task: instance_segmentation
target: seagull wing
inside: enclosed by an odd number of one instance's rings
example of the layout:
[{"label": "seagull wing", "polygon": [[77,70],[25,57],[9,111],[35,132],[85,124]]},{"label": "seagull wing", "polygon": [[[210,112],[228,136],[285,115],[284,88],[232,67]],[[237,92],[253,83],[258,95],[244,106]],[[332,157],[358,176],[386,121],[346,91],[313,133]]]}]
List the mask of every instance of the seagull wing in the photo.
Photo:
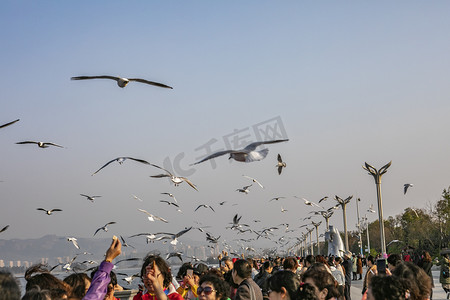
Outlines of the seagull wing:
[{"label": "seagull wing", "polygon": [[0,232],[1,233],[5,231],[9,228],[10,225],[7,225],[1,229]]},{"label": "seagull wing", "polygon": [[47,210],[43,208],[39,208],[35,209],[38,210],[42,211],[47,212]]},{"label": "seagull wing", "polygon": [[11,125],[19,121],[21,119],[16,119],[18,120],[15,120],[11,122],[1,125],[0,124],[0,128],[3,128]]},{"label": "seagull wing", "polygon": [[58,147],[63,148],[65,148],[63,146],[53,143],[49,142],[45,142],[44,145],[49,145]]},{"label": "seagull wing", "polygon": [[16,144],[40,144],[38,142],[32,141],[25,141],[21,142],[17,142]]},{"label": "seagull wing", "polygon": [[[167,170],[159,166],[153,164],[149,164],[152,166],[160,169],[164,171],[168,174],[171,176],[169,177],[173,176],[173,174]],[[166,175],[165,177],[167,177]]]},{"label": "seagull wing", "polygon": [[194,165],[199,164],[210,159],[221,156],[227,154],[235,152],[234,150],[223,150],[225,151],[220,151],[212,154],[197,162],[192,165]]},{"label": "seagull wing", "polygon": [[98,232],[99,231],[103,229],[103,227],[99,227],[101,228],[98,228],[95,232],[93,236],[95,236]]},{"label": "seagull wing", "polygon": [[106,224],[105,227],[112,224],[116,224],[116,222],[110,222]]},{"label": "seagull wing", "polygon": [[278,162],[282,163],[283,162],[280,154],[278,154],[277,157]]},{"label": "seagull wing", "polygon": [[247,151],[252,151],[256,149],[259,146],[265,144],[270,144],[282,142],[288,141],[288,139],[285,139],[281,140],[277,140],[267,141],[255,142],[248,145],[243,149]]},{"label": "seagull wing", "polygon": [[283,167],[281,166],[279,166],[278,169],[278,174],[281,175]]},{"label": "seagull wing", "polygon": [[94,175],[107,166],[111,163],[118,160],[120,158],[116,158],[108,162],[104,165],[91,175],[92,176]]},{"label": "seagull wing", "polygon": [[60,209],[53,209],[51,210],[50,211],[50,212],[63,211]]},{"label": "seagull wing", "polygon": [[168,221],[161,217],[155,216],[153,216],[154,218],[161,221],[165,223],[168,223]]},{"label": "seagull wing", "polygon": [[111,79],[117,81],[121,79],[120,77],[117,77],[105,75],[102,75],[98,76],[81,76],[71,77],[71,80],[78,80],[95,79]]},{"label": "seagull wing", "polygon": [[201,205],[200,205],[193,211],[197,211],[200,207],[205,207],[205,205],[203,204]]},{"label": "seagull wing", "polygon": [[209,208],[214,212],[216,211],[213,209],[214,208],[208,205]]},{"label": "seagull wing", "polygon": [[130,157],[126,157],[126,159],[134,160],[135,161],[146,164],[151,165],[150,163],[144,160],[140,159],[138,159]]},{"label": "seagull wing", "polygon": [[197,189],[196,185],[194,185],[191,181],[184,177],[178,177],[180,178],[188,184],[194,189],[197,191],[199,190]]},{"label": "seagull wing", "polygon": [[157,86],[159,87],[173,89],[172,87],[161,83],[150,81],[138,78],[128,78],[129,81],[134,81],[151,85]]},{"label": "seagull wing", "polygon": [[186,233],[192,229],[192,225],[190,228],[185,229],[181,231],[176,234],[175,235],[176,239],[177,238]]}]

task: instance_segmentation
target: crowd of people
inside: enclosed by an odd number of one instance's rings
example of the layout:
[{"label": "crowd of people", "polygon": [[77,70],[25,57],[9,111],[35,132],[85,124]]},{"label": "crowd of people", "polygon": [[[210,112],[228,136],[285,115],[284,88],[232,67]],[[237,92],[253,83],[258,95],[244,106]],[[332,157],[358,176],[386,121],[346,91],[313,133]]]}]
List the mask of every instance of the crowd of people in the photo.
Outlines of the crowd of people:
[{"label": "crowd of people", "polygon": [[[329,299],[351,300],[350,292],[351,282],[357,280],[363,280],[362,299],[375,300],[387,299],[392,300],[404,299],[419,300],[432,299],[433,280],[431,273],[432,260],[429,254],[424,252],[419,263],[405,261],[401,255],[393,254],[388,257],[386,268],[381,263],[377,268],[377,258],[370,256],[366,258],[345,252],[342,257],[331,257],[316,256],[255,259],[231,258],[225,252],[218,257],[220,264],[216,267],[210,267],[202,263],[193,264],[189,262],[182,265],[174,277],[169,266],[164,259],[157,255],[149,255],[144,258],[140,273],[142,284],[133,300],[294,300],[306,299],[323,300]],[[43,265],[34,265],[25,272],[26,286],[26,293],[22,296],[16,279],[10,273],[0,272],[0,300],[58,300],[62,299],[73,300],[115,300],[114,292],[123,289],[117,282],[117,278],[113,270],[113,261],[121,252],[121,244],[116,237],[106,252],[104,261],[89,275],[85,273],[74,273],[61,280],[57,278]],[[449,255],[444,253],[441,262],[440,281],[444,290],[450,294]],[[363,277],[363,265],[368,266]]]}]

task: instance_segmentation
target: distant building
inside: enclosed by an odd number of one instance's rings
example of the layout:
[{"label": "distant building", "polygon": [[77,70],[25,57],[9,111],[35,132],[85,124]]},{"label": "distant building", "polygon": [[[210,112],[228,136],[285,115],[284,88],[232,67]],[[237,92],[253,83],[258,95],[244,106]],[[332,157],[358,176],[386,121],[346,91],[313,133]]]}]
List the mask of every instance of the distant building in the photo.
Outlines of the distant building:
[{"label": "distant building", "polygon": [[5,266],[4,260],[0,260],[0,267],[2,268],[6,267]]}]

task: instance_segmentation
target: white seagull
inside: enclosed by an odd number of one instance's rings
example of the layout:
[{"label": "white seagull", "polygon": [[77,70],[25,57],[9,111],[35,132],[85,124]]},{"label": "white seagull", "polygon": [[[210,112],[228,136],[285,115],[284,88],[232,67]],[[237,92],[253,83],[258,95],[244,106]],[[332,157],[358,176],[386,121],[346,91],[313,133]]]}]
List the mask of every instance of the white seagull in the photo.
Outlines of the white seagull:
[{"label": "white seagull", "polygon": [[372,203],[367,211],[371,213],[375,213],[376,212],[373,207],[373,205]]},{"label": "white seagull", "polygon": [[248,194],[250,190],[248,189],[253,185],[247,185],[249,186],[245,186],[241,189],[236,189],[236,191],[243,193]]},{"label": "white seagull", "polygon": [[258,161],[264,159],[267,155],[269,150],[267,148],[257,151],[256,150],[257,147],[264,144],[270,144],[288,141],[288,139],[281,140],[275,140],[271,141],[255,142],[248,145],[242,150],[226,150],[217,152],[206,157],[198,162],[192,164],[195,165],[216,157],[218,157],[226,154],[230,154],[229,159],[233,159],[240,162],[249,162]]},{"label": "white seagull", "polygon": [[193,211],[197,211],[197,210],[202,207],[206,208],[210,208],[214,213],[216,211],[213,209],[214,208],[210,206],[205,204],[200,204],[202,205],[198,205],[198,207]]},{"label": "white seagull", "polygon": [[7,124],[0,125],[0,128],[3,128],[11,125],[19,121],[21,119],[16,119],[18,120],[15,120],[11,122],[5,123]]},{"label": "white seagull", "polygon": [[170,244],[175,245],[178,243],[178,238],[192,229],[192,227],[189,227],[175,234],[171,233],[160,233],[158,234],[162,234],[166,235],[161,238],[164,239],[169,239],[173,240],[170,242]]},{"label": "white seagull", "polygon": [[178,203],[176,198],[175,197],[172,193],[164,192],[160,194],[162,194],[167,195],[172,198],[173,198],[175,203]]},{"label": "white seagull", "polygon": [[137,195],[132,194],[133,198],[141,202],[143,202],[143,200],[136,196]]},{"label": "white seagull", "polygon": [[164,88],[173,89],[173,88],[167,85],[160,83],[146,80],[138,78],[126,78],[111,76],[105,75],[102,75],[98,76],[83,76],[71,77],[71,80],[77,80],[98,79],[111,79],[116,81],[119,87],[124,88],[130,81],[134,81],[147,84],[156,86]]},{"label": "white seagull", "polygon": [[38,208],[36,209],[42,211],[46,212],[47,215],[52,215],[52,213],[58,211],[63,211],[60,209],[55,209],[47,210],[43,208]]},{"label": "white seagull", "polygon": [[102,230],[106,232],[108,231],[108,230],[107,226],[112,224],[116,224],[116,222],[110,222],[101,227],[96,230],[93,236],[95,236],[98,232],[98,231]]},{"label": "white seagull", "polygon": [[199,191],[198,190],[195,184],[194,184],[186,178],[184,177],[177,177],[167,170],[163,168],[153,164],[149,164],[152,166],[160,169],[165,171],[168,174],[162,174],[150,176],[150,177],[155,178],[161,178],[168,177],[173,182],[176,187],[184,181],[197,191]]},{"label": "white seagull", "polygon": [[404,194],[406,194],[409,187],[413,187],[413,184],[406,183],[405,185],[404,183]]},{"label": "white seagull", "polygon": [[288,211],[289,210],[285,209],[281,206],[281,212],[283,213]]},{"label": "white seagull", "polygon": [[250,177],[246,175],[242,175],[242,176],[247,178],[251,180],[252,180],[252,182],[256,183],[262,188],[264,188],[262,184],[254,178]]},{"label": "white seagull", "polygon": [[146,161],[141,159],[138,159],[130,157],[118,157],[108,162],[95,172],[90,176],[92,176],[94,175],[107,166],[113,162],[116,161],[120,164],[123,164],[124,161],[128,159],[139,162],[141,163],[150,165],[151,164]]},{"label": "white seagull", "polygon": [[282,159],[280,154],[278,154],[277,159],[278,161],[276,166],[278,170],[278,174],[281,175],[282,169],[286,167],[286,163],[282,161]]},{"label": "white seagull", "polygon": [[313,202],[306,200],[308,199],[302,198],[301,198],[294,196],[295,197],[303,200],[306,205],[312,206],[316,206],[316,207],[324,209],[323,207]]},{"label": "white seagull", "polygon": [[269,202],[274,201],[274,200],[277,201],[281,199],[284,199],[286,197],[275,197],[271,199],[270,198]]},{"label": "white seagull", "polygon": [[83,194],[79,194],[82,196],[87,198],[87,200],[91,200],[89,201],[94,202],[95,198],[98,198],[102,196],[91,196]]},{"label": "white seagull", "polygon": [[78,246],[77,239],[74,237],[67,237],[67,241],[72,242],[74,246],[78,249],[80,249],[79,244]]},{"label": "white seagull", "polygon": [[141,209],[137,209],[140,211],[148,215],[148,220],[152,222],[154,222],[156,220],[162,221],[163,222],[168,223],[168,221],[162,218],[149,213],[148,211]]},{"label": "white seagull", "polygon": [[16,144],[35,144],[39,146],[37,147],[44,148],[48,148],[49,146],[53,146],[57,147],[64,148],[63,146],[53,143],[49,142],[33,141],[25,141],[21,142],[17,142]]}]

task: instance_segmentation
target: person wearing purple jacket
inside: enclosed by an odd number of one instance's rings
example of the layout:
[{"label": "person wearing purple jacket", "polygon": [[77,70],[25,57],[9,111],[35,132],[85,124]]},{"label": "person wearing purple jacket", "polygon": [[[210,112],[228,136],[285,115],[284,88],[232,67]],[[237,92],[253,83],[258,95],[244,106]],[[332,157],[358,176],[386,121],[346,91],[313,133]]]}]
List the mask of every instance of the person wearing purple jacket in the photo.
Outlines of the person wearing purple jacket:
[{"label": "person wearing purple jacket", "polygon": [[121,254],[121,244],[115,235],[112,242],[110,246],[107,250],[105,255],[105,259],[100,265],[91,282],[91,284],[86,294],[83,298],[83,300],[103,300],[108,292],[108,286],[110,282],[110,273],[114,266],[112,260]]}]

